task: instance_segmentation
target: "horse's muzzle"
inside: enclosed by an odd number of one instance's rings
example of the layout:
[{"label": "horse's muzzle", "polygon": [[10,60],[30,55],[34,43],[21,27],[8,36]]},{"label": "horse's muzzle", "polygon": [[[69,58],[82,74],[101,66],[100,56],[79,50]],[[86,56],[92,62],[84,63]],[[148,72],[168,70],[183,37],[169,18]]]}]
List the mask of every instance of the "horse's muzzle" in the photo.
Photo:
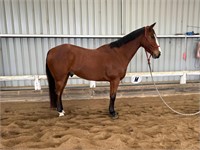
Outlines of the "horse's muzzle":
[{"label": "horse's muzzle", "polygon": [[161,52],[154,54],[151,56],[155,59],[159,58],[161,56]]}]

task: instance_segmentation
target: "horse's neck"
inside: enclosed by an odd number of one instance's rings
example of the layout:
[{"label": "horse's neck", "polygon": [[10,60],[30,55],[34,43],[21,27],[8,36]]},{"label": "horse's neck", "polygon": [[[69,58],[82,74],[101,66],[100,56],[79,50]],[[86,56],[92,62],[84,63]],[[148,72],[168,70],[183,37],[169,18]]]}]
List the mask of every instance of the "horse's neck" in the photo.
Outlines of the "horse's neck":
[{"label": "horse's neck", "polygon": [[139,36],[139,37],[131,41],[126,44],[125,44],[118,49],[120,50],[118,50],[120,54],[124,59],[126,65],[127,67],[129,63],[137,51],[140,47],[141,46],[141,42],[140,42],[142,38],[142,36]]}]

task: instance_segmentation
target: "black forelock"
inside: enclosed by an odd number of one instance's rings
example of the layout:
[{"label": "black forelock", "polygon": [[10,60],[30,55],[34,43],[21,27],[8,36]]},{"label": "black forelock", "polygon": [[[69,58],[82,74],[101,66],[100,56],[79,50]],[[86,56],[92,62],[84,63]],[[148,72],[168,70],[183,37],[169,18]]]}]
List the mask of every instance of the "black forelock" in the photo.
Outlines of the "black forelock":
[{"label": "black forelock", "polygon": [[143,27],[141,28],[136,30],[130,33],[119,39],[115,41],[110,43],[109,45],[111,48],[118,47],[118,48],[127,43],[133,40],[143,33],[144,33],[145,27]]}]

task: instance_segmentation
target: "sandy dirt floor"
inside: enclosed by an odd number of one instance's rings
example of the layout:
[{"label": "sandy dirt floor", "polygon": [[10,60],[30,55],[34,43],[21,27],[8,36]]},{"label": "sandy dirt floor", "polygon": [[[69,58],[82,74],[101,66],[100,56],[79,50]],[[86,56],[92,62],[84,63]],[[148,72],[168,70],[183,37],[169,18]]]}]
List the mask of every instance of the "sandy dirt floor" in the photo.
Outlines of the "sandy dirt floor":
[{"label": "sandy dirt floor", "polygon": [[[109,99],[81,100],[72,100],[64,101],[63,103],[66,114],[64,117],[58,118],[58,113],[54,110],[50,110],[48,102],[1,102],[1,140],[0,149],[44,149],[49,150],[53,149],[64,150],[94,150],[92,149],[106,150],[113,149],[113,150],[146,149],[173,150],[177,149],[186,150],[200,150],[200,116],[184,116],[176,115],[167,108],[163,104],[158,97],[144,97],[142,98],[128,98],[124,99],[120,98],[116,100],[116,109],[119,113],[119,118],[115,120],[111,119],[108,115],[108,109]],[[164,98],[170,106],[179,111],[188,113],[192,113],[199,110],[199,104],[200,94],[191,94],[189,95],[184,95],[168,96]]]}]

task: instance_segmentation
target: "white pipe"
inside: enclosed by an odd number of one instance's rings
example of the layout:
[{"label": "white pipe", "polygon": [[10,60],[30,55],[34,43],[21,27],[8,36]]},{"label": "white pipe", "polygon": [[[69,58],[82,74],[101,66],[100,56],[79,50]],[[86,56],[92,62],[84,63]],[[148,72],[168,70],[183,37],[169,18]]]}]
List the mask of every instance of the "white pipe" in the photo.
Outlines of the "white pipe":
[{"label": "white pipe", "polygon": [[[3,38],[120,38],[124,36],[125,35],[58,35],[42,34],[0,34],[0,37]],[[184,35],[157,35],[158,38],[186,38],[184,37],[193,38],[199,38],[200,36],[200,35],[190,35],[192,36]]]},{"label": "white pipe", "polygon": [[[35,90],[41,90],[40,80],[42,79],[45,80],[47,79],[46,75],[28,75],[24,76],[0,76],[0,81],[5,81],[22,80],[34,80],[34,84]],[[180,80],[180,84],[186,84],[186,76],[189,75],[200,75],[200,71],[178,71],[174,72],[154,72],[152,73],[154,77],[158,77],[171,76],[181,76]],[[146,72],[142,73],[128,73],[127,72],[126,77],[133,77],[131,76],[138,77],[149,77],[151,76],[149,72]],[[94,81],[90,81],[90,88],[95,88],[96,86],[96,82]],[[79,78],[76,76],[72,77],[75,78]]]},{"label": "white pipe", "polygon": [[45,34],[47,35],[43,34],[40,35],[36,34],[1,34],[0,37],[5,38],[120,38],[124,36],[125,35],[53,35]]},{"label": "white pipe", "polygon": [[186,38],[184,37],[191,38],[199,38],[200,36],[200,35],[190,35],[192,36],[186,35],[157,35],[157,37],[162,38]]},{"label": "white pipe", "polygon": [[[0,76],[0,82],[2,81],[6,81],[23,80],[35,80],[35,79],[37,76],[39,80],[45,80],[47,79],[46,75],[25,75],[23,76]],[[181,76],[185,74],[188,75],[200,75],[200,71],[177,71],[173,72],[153,72],[153,76],[157,77],[174,76]],[[140,72],[136,73],[126,73],[126,77],[139,76],[146,77],[150,77],[150,73],[148,72]],[[74,75],[72,78],[73,79],[78,79],[79,77]]]}]

